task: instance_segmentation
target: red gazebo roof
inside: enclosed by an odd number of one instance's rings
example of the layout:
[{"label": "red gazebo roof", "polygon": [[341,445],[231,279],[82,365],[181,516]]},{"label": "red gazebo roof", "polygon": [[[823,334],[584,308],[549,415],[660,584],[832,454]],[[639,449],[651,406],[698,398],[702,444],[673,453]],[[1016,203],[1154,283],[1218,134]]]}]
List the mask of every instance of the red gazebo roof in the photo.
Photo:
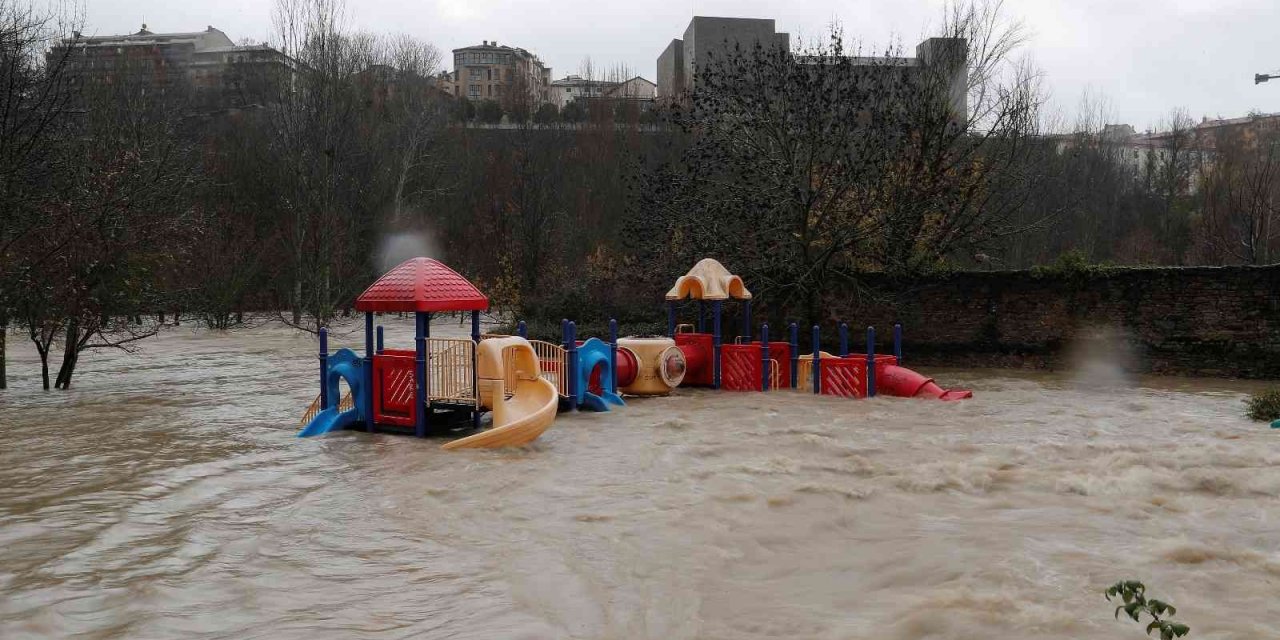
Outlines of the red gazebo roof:
[{"label": "red gazebo roof", "polygon": [[488,309],[488,299],[473,284],[444,264],[434,259],[419,257],[405,261],[384,275],[364,291],[356,300],[355,309],[365,312],[427,312],[450,311],[483,311]]}]

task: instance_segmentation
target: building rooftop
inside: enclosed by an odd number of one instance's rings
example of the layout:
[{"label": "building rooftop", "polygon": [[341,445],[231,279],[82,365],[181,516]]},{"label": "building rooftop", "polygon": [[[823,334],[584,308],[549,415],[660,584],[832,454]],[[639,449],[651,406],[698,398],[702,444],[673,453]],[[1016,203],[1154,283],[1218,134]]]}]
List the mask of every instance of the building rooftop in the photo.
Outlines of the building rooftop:
[{"label": "building rooftop", "polygon": [[234,47],[235,43],[223,32],[211,26],[204,31],[198,32],[156,33],[150,31],[144,23],[138,32],[130,34],[97,36],[84,36],[76,32],[79,45],[87,47],[100,47],[130,45],[191,43],[197,50],[203,50],[220,47]]},{"label": "building rooftop", "polygon": [[468,51],[496,51],[509,52],[531,57],[535,60],[539,60],[536,55],[522,48],[503,45],[500,47],[496,41],[484,41],[479,45],[472,45],[451,50],[455,54],[459,52]]},{"label": "building rooftop", "polygon": [[574,86],[597,85],[613,85],[618,83],[613,81],[590,79],[585,79],[577,75],[569,75],[564,78],[551,82],[551,86]]}]

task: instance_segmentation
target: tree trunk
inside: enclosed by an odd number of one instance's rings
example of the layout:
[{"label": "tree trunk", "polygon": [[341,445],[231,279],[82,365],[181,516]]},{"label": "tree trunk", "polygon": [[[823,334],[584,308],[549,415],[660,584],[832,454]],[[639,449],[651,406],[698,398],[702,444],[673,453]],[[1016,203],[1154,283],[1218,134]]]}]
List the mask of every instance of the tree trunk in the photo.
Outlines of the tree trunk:
[{"label": "tree trunk", "polygon": [[41,346],[39,342],[36,342],[37,350],[41,360],[41,366],[43,389],[47,391],[50,389],[50,384],[48,360],[48,348],[44,346]]},{"label": "tree trunk", "polygon": [[162,325],[165,324],[166,316],[165,312],[161,310],[158,314],[158,323]]},{"label": "tree trunk", "polygon": [[292,299],[292,318],[294,326],[300,326],[302,311],[302,284],[299,278],[294,284],[294,289]]},{"label": "tree trunk", "polygon": [[0,390],[7,389],[6,351],[8,327],[8,318],[0,318]]},{"label": "tree trunk", "polygon": [[63,358],[55,383],[55,388],[64,390],[69,389],[72,376],[78,360],[80,332],[77,321],[73,319],[67,324]]}]

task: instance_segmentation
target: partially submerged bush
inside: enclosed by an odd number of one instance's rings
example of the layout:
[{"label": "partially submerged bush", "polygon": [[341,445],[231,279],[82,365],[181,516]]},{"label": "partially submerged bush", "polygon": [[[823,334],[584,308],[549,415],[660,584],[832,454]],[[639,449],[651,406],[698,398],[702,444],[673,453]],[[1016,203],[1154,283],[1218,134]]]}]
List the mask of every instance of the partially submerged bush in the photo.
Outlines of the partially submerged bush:
[{"label": "partially submerged bush", "polygon": [[1247,414],[1249,418],[1259,421],[1271,421],[1280,419],[1280,388],[1273,388],[1252,395],[1248,401],[1247,408]]},{"label": "partially submerged bush", "polygon": [[1105,596],[1108,601],[1118,597],[1122,603],[1116,609],[1114,614],[1117,619],[1122,612],[1136,622],[1141,622],[1143,613],[1151,619],[1146,628],[1147,635],[1158,632],[1160,640],[1173,640],[1187,635],[1190,629],[1187,625],[1172,621],[1171,617],[1176,614],[1176,608],[1169,603],[1146,597],[1144,584],[1138,581],[1120,581],[1105,590]]}]

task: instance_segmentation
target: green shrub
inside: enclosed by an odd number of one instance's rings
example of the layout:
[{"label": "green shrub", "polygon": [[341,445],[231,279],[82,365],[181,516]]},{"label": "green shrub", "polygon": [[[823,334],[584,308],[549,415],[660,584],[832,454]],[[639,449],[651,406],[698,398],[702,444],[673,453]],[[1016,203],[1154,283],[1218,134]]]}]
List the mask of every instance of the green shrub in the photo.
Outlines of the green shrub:
[{"label": "green shrub", "polygon": [[1141,617],[1143,613],[1151,619],[1146,628],[1147,635],[1151,635],[1153,631],[1158,631],[1160,640],[1173,640],[1187,635],[1191,629],[1186,625],[1170,620],[1177,610],[1172,604],[1155,599],[1146,599],[1144,583],[1136,581],[1120,581],[1108,588],[1104,593],[1108,602],[1117,597],[1123,603],[1116,608],[1114,616],[1118,619],[1122,612],[1136,622],[1142,622]]},{"label": "green shrub", "polygon": [[1280,419],[1280,388],[1273,388],[1254,394],[1249,398],[1247,406],[1247,414],[1249,418],[1259,421],[1271,421]]},{"label": "green shrub", "polygon": [[1071,249],[1058,255],[1054,261],[1047,265],[1034,265],[1030,270],[1034,277],[1086,277],[1103,273],[1111,269],[1106,265],[1091,262],[1085,252],[1077,249]]}]

